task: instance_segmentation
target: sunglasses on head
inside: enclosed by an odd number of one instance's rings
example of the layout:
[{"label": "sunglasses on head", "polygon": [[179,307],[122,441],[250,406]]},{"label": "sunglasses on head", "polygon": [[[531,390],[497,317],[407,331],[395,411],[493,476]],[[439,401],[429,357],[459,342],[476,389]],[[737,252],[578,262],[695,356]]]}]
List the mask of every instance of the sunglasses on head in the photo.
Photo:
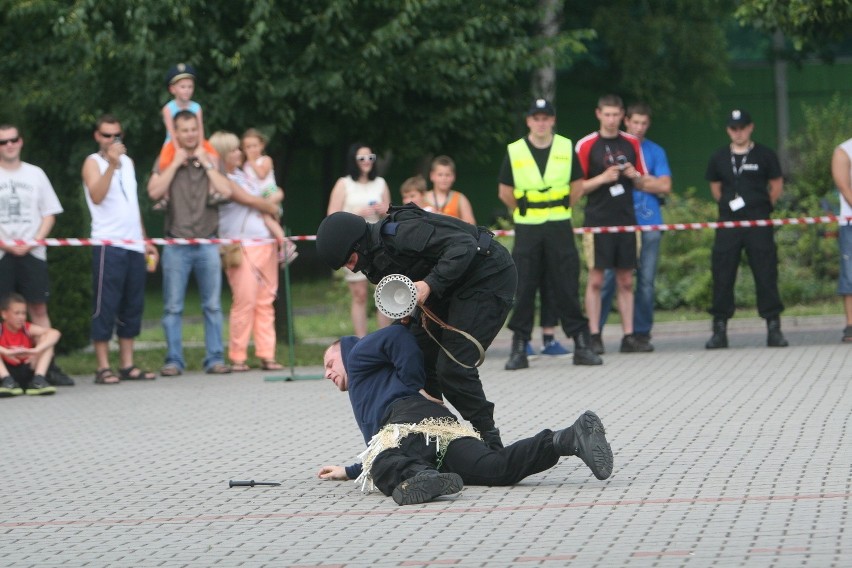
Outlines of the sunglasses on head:
[{"label": "sunglasses on head", "polygon": [[16,136],[16,137],[8,139],[2,140],[0,140],[0,146],[4,146],[11,143],[12,144],[19,142],[20,138],[20,136]]},{"label": "sunglasses on head", "polygon": [[376,154],[370,153],[372,154],[362,155],[358,155],[356,156],[356,160],[360,162],[374,162],[376,159]]}]

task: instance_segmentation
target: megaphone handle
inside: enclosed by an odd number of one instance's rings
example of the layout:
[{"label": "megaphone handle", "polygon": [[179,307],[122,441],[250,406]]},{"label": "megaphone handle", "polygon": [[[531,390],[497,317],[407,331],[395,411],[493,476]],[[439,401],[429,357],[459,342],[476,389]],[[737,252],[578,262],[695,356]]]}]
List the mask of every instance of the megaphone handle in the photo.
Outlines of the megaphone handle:
[{"label": "megaphone handle", "polygon": [[[475,368],[481,365],[484,361],[485,357],[485,353],[484,349],[479,341],[469,333],[445,323],[430,310],[421,304],[420,307],[425,317],[422,322],[422,327],[426,332],[439,346],[447,355],[453,361],[464,368]],[[428,328],[428,320],[432,320],[444,329],[458,333],[467,339],[475,345],[479,353],[479,357],[477,361],[474,365],[467,365],[457,360],[434,336]]]}]

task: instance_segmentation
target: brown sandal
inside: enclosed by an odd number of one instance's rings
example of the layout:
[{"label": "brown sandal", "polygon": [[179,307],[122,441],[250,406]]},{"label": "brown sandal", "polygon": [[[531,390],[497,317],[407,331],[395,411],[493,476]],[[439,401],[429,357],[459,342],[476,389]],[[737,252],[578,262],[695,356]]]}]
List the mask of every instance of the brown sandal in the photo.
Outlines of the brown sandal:
[{"label": "brown sandal", "polygon": [[120,381],[120,379],[111,368],[104,368],[98,370],[95,375],[95,384],[118,384]]},{"label": "brown sandal", "polygon": [[252,369],[244,362],[233,362],[231,365],[231,372],[246,372]]},{"label": "brown sandal", "polygon": [[283,370],[285,367],[273,359],[261,359],[261,366],[262,370],[270,371],[279,370]]},{"label": "brown sandal", "polygon": [[148,381],[156,379],[156,374],[150,371],[145,371],[133,365],[130,367],[119,369],[120,378],[123,380],[139,380]]}]

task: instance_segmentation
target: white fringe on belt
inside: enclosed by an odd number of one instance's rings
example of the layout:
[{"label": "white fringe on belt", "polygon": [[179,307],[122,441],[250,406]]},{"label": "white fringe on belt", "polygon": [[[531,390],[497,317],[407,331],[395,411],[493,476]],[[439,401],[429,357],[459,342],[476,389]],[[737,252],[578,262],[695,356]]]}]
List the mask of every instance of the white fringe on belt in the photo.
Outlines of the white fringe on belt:
[{"label": "white fringe on belt", "polygon": [[439,466],[450,442],[463,437],[473,437],[481,440],[479,433],[469,425],[462,424],[450,417],[427,418],[416,424],[387,424],[371,439],[366,450],[359,455],[363,467],[361,475],[354,482],[360,485],[361,492],[367,493],[376,490],[371,474],[371,467],[378,454],[385,450],[399,447],[403,438],[413,434],[421,434],[425,436],[427,445],[434,440],[437,446],[436,453],[439,457]]}]

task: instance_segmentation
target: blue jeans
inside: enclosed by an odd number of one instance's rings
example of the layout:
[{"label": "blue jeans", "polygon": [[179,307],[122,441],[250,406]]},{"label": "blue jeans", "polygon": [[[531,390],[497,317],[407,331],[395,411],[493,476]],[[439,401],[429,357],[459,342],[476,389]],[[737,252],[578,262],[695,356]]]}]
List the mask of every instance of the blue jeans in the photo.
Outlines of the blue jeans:
[{"label": "blue jeans", "polygon": [[[636,284],[634,298],[634,333],[641,334],[650,334],[653,324],[653,315],[655,299],[655,277],[657,268],[662,231],[642,231],[641,236],[641,248],[638,267],[635,280]],[[606,271],[604,285],[602,289],[602,304],[600,326],[602,331],[610,312],[615,292],[615,272],[611,269]]]},{"label": "blue jeans", "polygon": [[190,273],[194,272],[201,297],[204,320],[205,342],[206,353],[204,361],[205,371],[217,363],[224,363],[223,343],[222,338],[223,319],[220,301],[222,276],[220,259],[217,245],[166,245],[163,250],[162,257],[164,308],[162,322],[167,344],[166,364],[176,364],[181,370],[185,368],[182,345],[182,319],[186,289]]}]

